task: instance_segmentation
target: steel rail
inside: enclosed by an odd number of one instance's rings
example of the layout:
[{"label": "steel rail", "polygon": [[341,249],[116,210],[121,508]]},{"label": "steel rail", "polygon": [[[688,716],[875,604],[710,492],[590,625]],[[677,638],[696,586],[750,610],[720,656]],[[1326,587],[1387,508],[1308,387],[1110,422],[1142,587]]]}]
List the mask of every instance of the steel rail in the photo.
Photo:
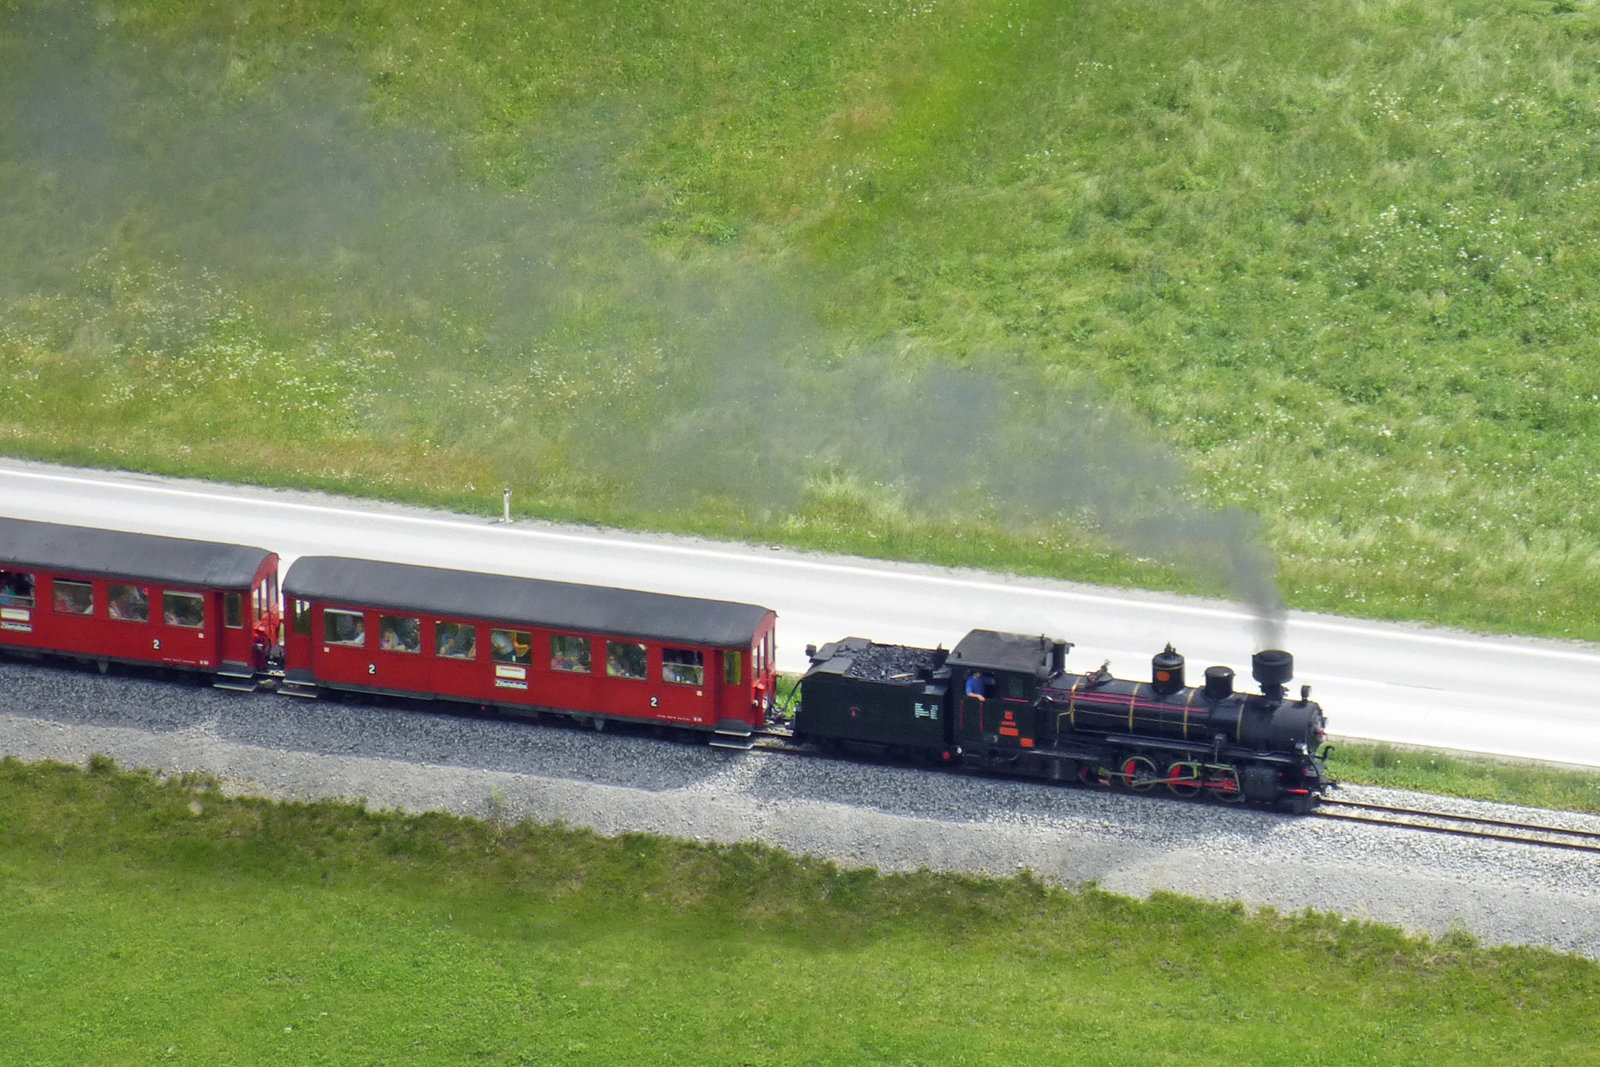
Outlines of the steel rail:
[{"label": "steel rail", "polygon": [[1407,808],[1338,799],[1326,799],[1321,802],[1327,806],[1349,808],[1400,815],[1446,819],[1478,825],[1494,826],[1527,831],[1561,834],[1600,841],[1600,831],[1585,830],[1535,824],[1517,821]]},{"label": "steel rail", "polygon": [[[1350,801],[1322,799],[1317,808],[1306,814],[1319,818],[1444,834],[1474,839],[1491,840],[1576,851],[1600,853],[1600,832],[1425,810],[1404,808]],[[1375,812],[1371,815],[1349,814],[1327,809],[1340,807]],[[1522,834],[1506,833],[1476,827],[1492,827],[1522,831]],[[1553,840],[1548,837],[1535,837],[1528,834],[1556,835],[1570,840]],[[1436,825],[1418,821],[1427,819],[1458,825]]]}]

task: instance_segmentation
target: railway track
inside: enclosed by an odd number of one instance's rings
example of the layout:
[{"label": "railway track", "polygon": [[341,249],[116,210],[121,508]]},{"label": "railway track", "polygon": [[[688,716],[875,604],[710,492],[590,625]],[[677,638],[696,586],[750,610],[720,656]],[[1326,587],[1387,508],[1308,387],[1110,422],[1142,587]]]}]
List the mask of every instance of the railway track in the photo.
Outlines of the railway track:
[{"label": "railway track", "polygon": [[1472,816],[1351,801],[1323,799],[1309,815],[1313,817],[1466,837],[1526,844],[1542,847],[1594,853],[1600,853],[1600,832],[1581,830],[1508,820]]}]

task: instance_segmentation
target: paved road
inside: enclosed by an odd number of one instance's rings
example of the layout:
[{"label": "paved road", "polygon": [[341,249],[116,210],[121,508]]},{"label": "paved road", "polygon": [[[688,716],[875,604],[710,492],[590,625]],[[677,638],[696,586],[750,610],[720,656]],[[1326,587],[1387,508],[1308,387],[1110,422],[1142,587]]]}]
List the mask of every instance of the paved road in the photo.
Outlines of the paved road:
[{"label": "paved road", "polygon": [[[1076,642],[1068,663],[1091,667],[1108,658],[1119,676],[1144,676],[1150,656],[1170,641],[1188,657],[1191,680],[1212,662],[1233,665],[1245,684],[1255,625],[1250,615],[1224,603],[969,572],[530,523],[506,525],[368,502],[0,461],[0,515],[260,545],[284,555],[341,554],[753,602],[776,608],[780,616],[780,667],[797,672],[805,666],[804,646],[854,634],[901,643],[950,646],[972,627],[1047,634]],[[1297,684],[1310,683],[1338,735],[1600,767],[1600,648],[1546,641],[1482,638],[1460,633],[1291,612],[1284,643],[1296,656]]]}]

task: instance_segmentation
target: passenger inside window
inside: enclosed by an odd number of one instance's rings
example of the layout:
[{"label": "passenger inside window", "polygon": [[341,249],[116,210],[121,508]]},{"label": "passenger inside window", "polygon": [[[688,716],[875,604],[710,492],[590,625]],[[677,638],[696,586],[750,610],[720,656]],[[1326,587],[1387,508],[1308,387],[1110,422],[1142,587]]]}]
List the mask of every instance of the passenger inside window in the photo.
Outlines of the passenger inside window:
[{"label": "passenger inside window", "polygon": [[330,644],[364,647],[365,636],[363,615],[357,613],[341,611],[324,610],[324,619],[325,641]]},{"label": "passenger inside window", "polygon": [[591,670],[591,659],[590,642],[588,638],[571,635],[554,635],[551,640],[552,655],[551,660],[551,669],[559,671],[587,673]]},{"label": "passenger inside window", "polygon": [[200,628],[204,623],[204,604],[203,597],[196,594],[172,592],[164,592],[163,597],[163,616],[166,624],[186,628]]},{"label": "passenger inside window", "polygon": [[531,632],[492,629],[491,634],[491,646],[492,658],[495,662],[527,665],[531,663]]},{"label": "passenger inside window", "polygon": [[693,650],[667,648],[663,650],[662,680],[667,683],[699,686],[703,684],[704,673],[703,664],[703,653]]},{"label": "passenger inside window", "polygon": [[53,583],[54,607],[57,612],[81,615],[90,615],[93,611],[93,599],[92,586],[87,583],[57,579]]},{"label": "passenger inside window", "polygon": [[421,647],[420,634],[420,620],[412,618],[380,616],[380,649],[390,651],[419,652]]},{"label": "passenger inside window", "polygon": [[476,644],[474,627],[470,625],[447,623],[437,623],[436,628],[436,655],[447,658],[474,659]]},{"label": "passenger inside window", "polygon": [[35,576],[31,573],[0,570],[0,606],[32,607],[34,603]]},{"label": "passenger inside window", "polygon": [[111,618],[126,621],[149,622],[149,601],[147,592],[139,587],[124,585],[111,585],[108,589],[108,610]]},{"label": "passenger inside window", "polygon": [[621,642],[607,642],[607,674],[613,678],[647,679],[647,659],[645,647],[641,644]]}]

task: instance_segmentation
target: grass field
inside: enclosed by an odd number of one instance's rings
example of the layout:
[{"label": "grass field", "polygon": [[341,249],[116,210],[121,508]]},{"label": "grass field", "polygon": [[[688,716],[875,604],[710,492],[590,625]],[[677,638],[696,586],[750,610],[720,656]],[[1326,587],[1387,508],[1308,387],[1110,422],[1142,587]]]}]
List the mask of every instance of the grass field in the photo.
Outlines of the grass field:
[{"label": "grass field", "polygon": [[1387,928],[1313,915],[1257,915],[1162,894],[1142,903],[1092,890],[1059,891],[1025,878],[1000,883],[925,873],[887,878],[750,847],[721,848],[430,816],[404,817],[330,803],[295,807],[224,797],[207,785],[122,774],[101,758],[88,770],[0,761],[0,977],[9,991],[0,1008],[8,1058],[17,1063],[567,1063],[1112,1063],[1228,1060],[1253,1064],[1595,1062],[1589,1024],[1600,973],[1594,962],[1535,950],[1478,948],[1464,935],[1416,941]]},{"label": "grass field", "polygon": [[[19,456],[346,492],[488,512],[509,484],[523,513],[1271,601],[1302,608],[1600,640],[1600,390],[1595,375],[1600,17],[1592,0],[1317,0],[1310,4],[1047,0],[505,1],[430,6],[402,0],[0,0],[0,451]],[[877,877],[767,852],[226,799],[206,785],[0,762],[0,1032],[17,1062],[1057,1062],[1593,1063],[1594,963],[1340,921],[933,875]],[[1356,779],[1595,809],[1592,779],[1510,778],[1409,753],[1341,748],[1339,772]]]},{"label": "grass field", "polygon": [[1598,315],[1594,111],[1600,20],[1591,1],[1324,0],[1308,5],[1007,0],[803,0],[791,4],[503,1],[443,8],[390,0],[290,2],[0,2],[0,90],[17,118],[0,133],[0,449],[15,455],[342,491],[488,511],[508,484],[527,513],[1268,600],[1275,559],[1285,598],[1300,607],[1600,640],[1600,404],[1590,351]]}]

